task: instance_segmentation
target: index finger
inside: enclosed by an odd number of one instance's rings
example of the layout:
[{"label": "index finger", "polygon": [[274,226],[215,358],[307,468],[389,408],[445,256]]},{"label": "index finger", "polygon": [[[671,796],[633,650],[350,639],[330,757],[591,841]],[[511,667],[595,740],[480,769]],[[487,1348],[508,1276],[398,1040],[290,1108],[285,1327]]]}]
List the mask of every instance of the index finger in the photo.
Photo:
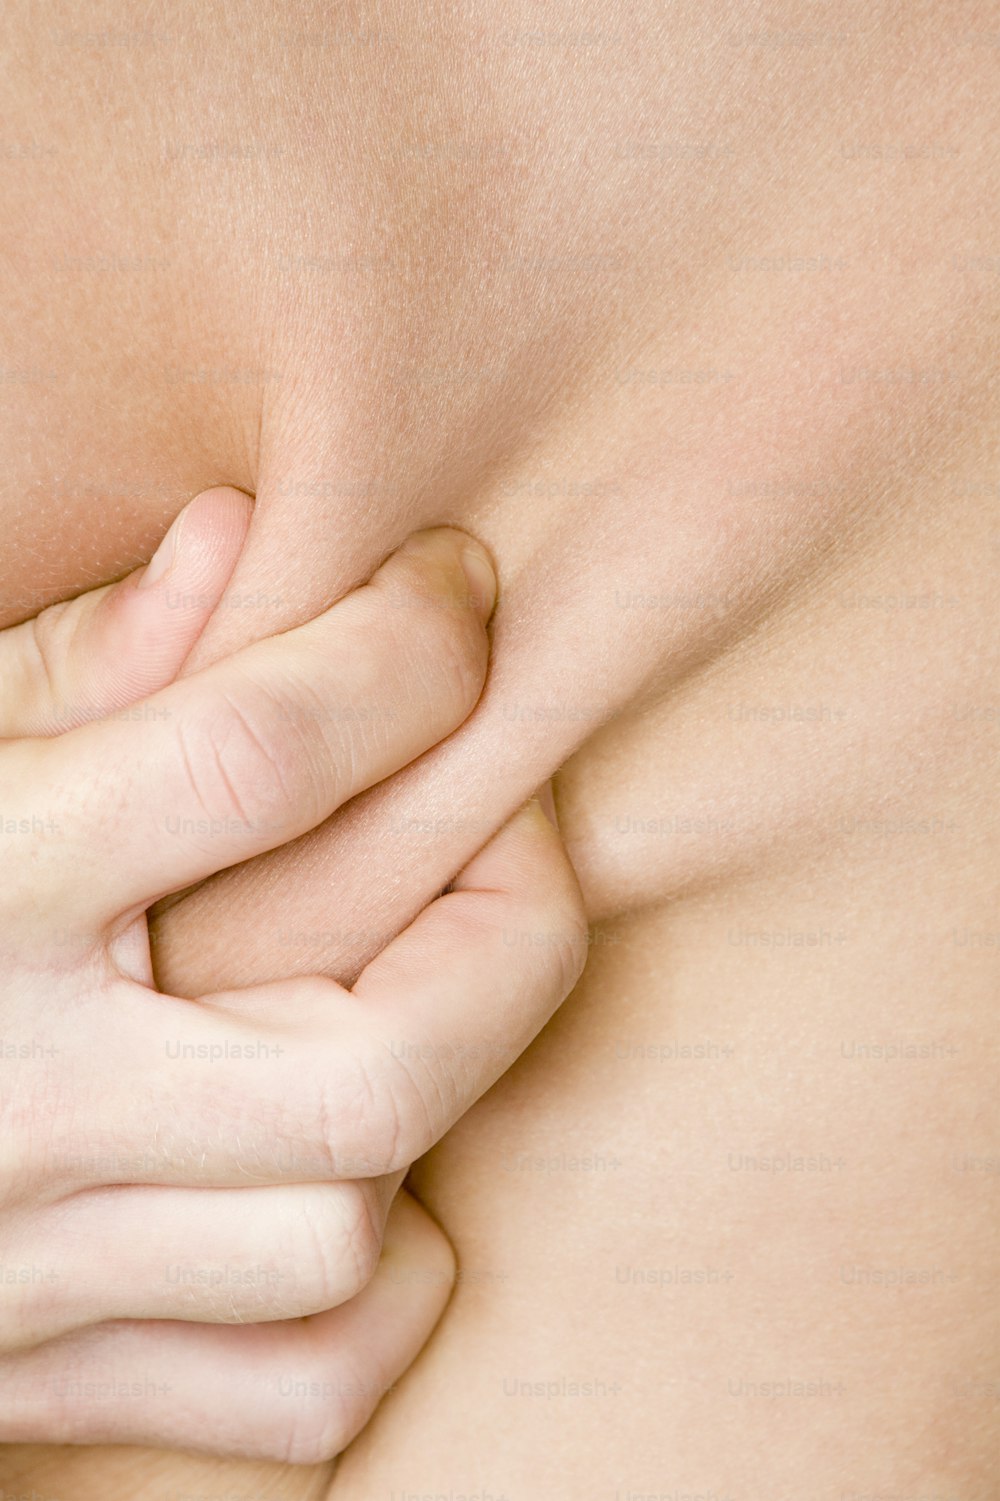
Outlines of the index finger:
[{"label": "index finger", "polygon": [[415,537],[363,587],[305,626],[247,648],[149,698],[128,720],[86,724],[52,741],[15,743],[3,755],[22,754],[26,786],[56,788],[53,824],[39,867],[47,904],[94,928],[145,909],[154,899],[296,838],[323,821],[343,803],[406,764],[454,729],[473,708],[482,686],[489,649],[484,627],[493,600],[482,579],[493,577],[483,550],[463,533],[442,529]]}]

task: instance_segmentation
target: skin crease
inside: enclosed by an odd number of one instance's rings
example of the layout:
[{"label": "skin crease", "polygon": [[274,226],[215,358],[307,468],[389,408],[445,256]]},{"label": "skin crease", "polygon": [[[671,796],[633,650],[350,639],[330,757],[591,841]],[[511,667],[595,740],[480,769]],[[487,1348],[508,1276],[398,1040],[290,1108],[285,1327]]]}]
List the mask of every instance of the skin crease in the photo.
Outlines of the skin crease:
[{"label": "skin crease", "polygon": [[806,5],[778,14],[733,5],[437,10],[283,7],[281,19],[181,5],[113,43],[80,6],[11,7],[1,185],[8,285],[2,365],[4,624],[138,564],[191,493],[225,481],[257,495],[248,555],[198,660],[311,615],[362,578],[413,528],[454,521],[490,545],[502,580],[489,688],[467,727],[318,837],[202,889],[162,915],[155,948],[160,978],[183,992],[323,968],[348,977],[556,767],[558,809],[596,926],[585,980],[537,1044],[416,1171],[414,1187],[456,1245],[462,1275],[433,1342],[332,1475],[135,1453],[7,1451],[5,1484],[58,1496],[333,1496],[338,1501],[436,1491],[583,1498],[698,1492],[724,1497],[991,1496],[997,1429],[995,1142],[997,351],[996,28],[990,8],[847,4],[833,15]]}]

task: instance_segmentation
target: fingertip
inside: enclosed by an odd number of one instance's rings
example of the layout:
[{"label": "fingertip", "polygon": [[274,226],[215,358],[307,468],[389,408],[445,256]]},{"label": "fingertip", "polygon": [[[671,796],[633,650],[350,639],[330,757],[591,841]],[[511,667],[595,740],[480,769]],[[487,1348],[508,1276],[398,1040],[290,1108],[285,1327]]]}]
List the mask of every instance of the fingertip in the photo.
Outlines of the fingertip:
[{"label": "fingertip", "polygon": [[193,571],[210,576],[203,581],[206,585],[224,569],[226,581],[245,542],[253,507],[250,497],[230,486],[217,486],[199,493],[176,516],[149,563],[135,580],[137,590],[146,591],[175,581],[179,572],[189,576]]},{"label": "fingertip", "polygon": [[452,887],[455,892],[490,892],[539,915],[547,914],[548,930],[566,939],[567,971],[575,971],[574,984],[583,968],[587,950],[587,921],[578,878],[564,842],[538,795],[526,803],[456,877]]},{"label": "fingertip", "polygon": [[545,807],[540,794],[524,803],[454,879],[452,886],[455,891],[498,886],[508,889],[526,883],[533,888],[546,885],[555,872],[565,873],[571,868],[560,833],[553,817]]},{"label": "fingertip", "polygon": [[92,683],[86,710],[77,717],[81,720],[103,715],[136,703],[174,681],[211,616],[223,600],[246,539],[252,513],[251,498],[229,486],[222,486],[201,492],[176,517],[148,566],[105,592],[92,618],[92,629],[77,638],[78,675]]},{"label": "fingertip", "polygon": [[253,512],[253,500],[249,495],[230,486],[216,486],[202,492],[193,499],[183,512],[188,539],[205,549],[235,561],[244,545]]},{"label": "fingertip", "polygon": [[498,586],[496,572],[487,550],[476,538],[454,527],[436,527],[412,534],[386,563],[391,566],[395,560],[419,560],[422,566],[421,586],[436,592],[433,575],[437,573],[437,583],[442,601],[471,610],[485,627],[492,615],[496,602]]}]

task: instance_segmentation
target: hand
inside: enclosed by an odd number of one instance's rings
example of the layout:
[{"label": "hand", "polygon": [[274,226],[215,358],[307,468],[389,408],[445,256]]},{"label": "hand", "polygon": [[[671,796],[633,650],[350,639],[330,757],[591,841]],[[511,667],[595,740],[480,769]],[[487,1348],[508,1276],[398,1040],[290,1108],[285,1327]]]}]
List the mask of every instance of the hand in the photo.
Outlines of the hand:
[{"label": "hand", "polygon": [[[0,1255],[7,1295],[0,1318],[0,1440],[149,1442],[305,1461],[329,1457],[346,1443],[423,1343],[449,1292],[450,1256],[439,1234],[410,1200],[399,1203],[389,1265],[374,1277],[389,1203],[404,1170],[514,1060],[572,984],[584,955],[575,884],[555,835],[534,806],[521,813],[422,917],[366,969],[352,993],[320,977],[185,1002],[153,991],[144,912],[154,898],[293,838],[441,737],[473,707],[485,664],[484,604],[473,610],[458,558],[469,539],[445,531],[414,539],[364,587],[310,624],[254,647],[134,704],[132,693],[176,672],[221,592],[246,522],[246,502],[229,492],[190,507],[170,572],[99,591],[0,637],[5,735],[50,735],[0,746],[5,878],[0,897],[2,1068],[0,1075]],[[549,930],[549,945],[510,947],[510,932]],[[157,642],[158,662],[134,644]]]}]

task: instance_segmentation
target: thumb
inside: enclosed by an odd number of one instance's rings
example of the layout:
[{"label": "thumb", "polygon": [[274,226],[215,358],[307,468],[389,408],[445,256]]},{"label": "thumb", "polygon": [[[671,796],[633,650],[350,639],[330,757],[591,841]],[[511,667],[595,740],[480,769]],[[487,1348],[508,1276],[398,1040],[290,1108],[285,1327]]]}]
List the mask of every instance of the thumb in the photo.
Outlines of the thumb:
[{"label": "thumb", "polygon": [[253,505],[247,495],[229,487],[217,487],[201,493],[177,516],[150,563],[116,584],[96,589],[71,601],[52,606],[34,619],[0,633],[0,681],[5,685],[0,705],[0,738],[52,735],[134,705],[173,681],[225,592],[246,537]]}]

